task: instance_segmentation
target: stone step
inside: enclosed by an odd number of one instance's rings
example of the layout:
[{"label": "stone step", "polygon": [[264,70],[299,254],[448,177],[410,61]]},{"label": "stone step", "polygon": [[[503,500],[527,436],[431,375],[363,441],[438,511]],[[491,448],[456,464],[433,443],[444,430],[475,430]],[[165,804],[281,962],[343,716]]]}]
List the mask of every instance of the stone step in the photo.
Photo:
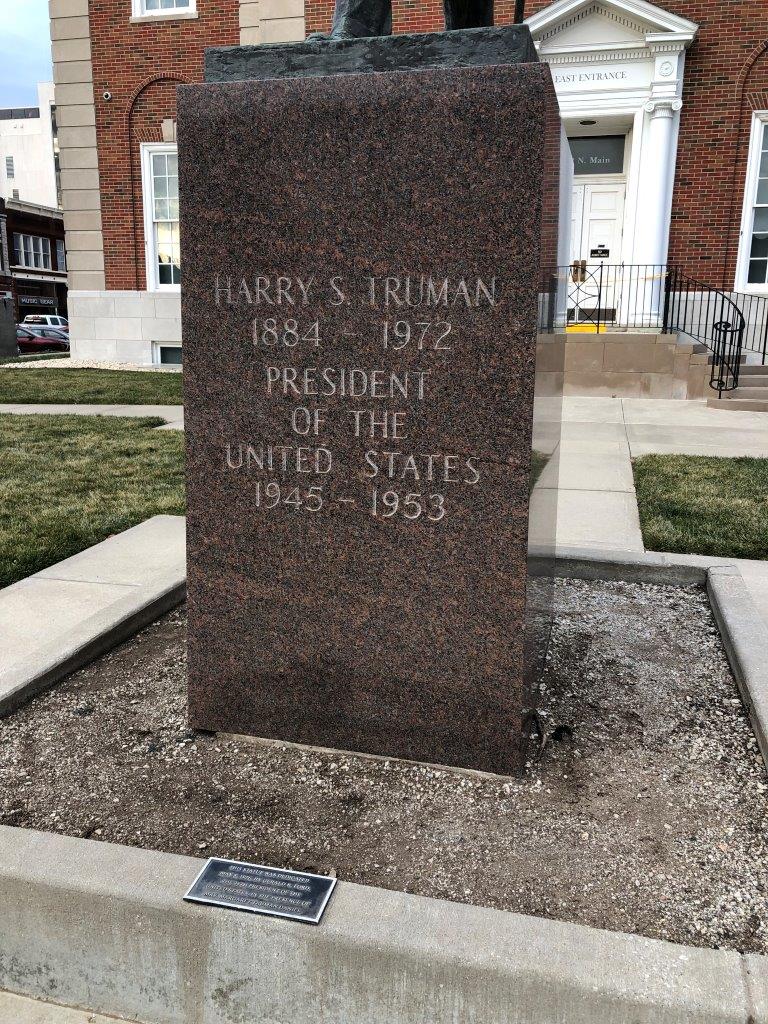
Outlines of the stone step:
[{"label": "stone step", "polygon": [[[768,412],[768,396],[763,399],[728,397],[724,395],[722,399],[715,397],[707,399],[707,406],[711,408],[719,409],[723,411],[741,411]],[[730,394],[736,394],[736,391]]]},{"label": "stone step", "polygon": [[759,377],[764,377],[768,380],[768,366],[757,364],[747,364],[742,366],[740,373],[743,374]]},{"label": "stone step", "polygon": [[619,330],[610,327],[606,328],[601,324],[599,333],[595,330],[595,325],[584,324],[585,330],[581,331],[575,329],[575,325],[571,325],[571,329],[567,331],[567,336],[578,339],[582,336],[585,340],[598,338],[602,341],[625,343],[641,341],[645,342],[656,341],[667,344],[675,344],[678,340],[677,336],[672,334],[666,334],[656,331],[641,331]]},{"label": "stone step", "polygon": [[751,383],[747,386],[741,385],[733,391],[729,393],[733,398],[744,399],[768,400],[768,392],[765,387],[757,386],[752,386]]}]

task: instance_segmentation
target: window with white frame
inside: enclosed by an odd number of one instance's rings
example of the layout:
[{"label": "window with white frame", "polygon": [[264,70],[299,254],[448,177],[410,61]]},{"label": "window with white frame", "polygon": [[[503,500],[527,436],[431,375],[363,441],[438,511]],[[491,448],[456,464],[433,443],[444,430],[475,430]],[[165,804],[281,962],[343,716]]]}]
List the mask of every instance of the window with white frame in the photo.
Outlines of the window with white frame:
[{"label": "window with white frame", "polygon": [[63,239],[56,239],[56,256],[57,270],[61,272],[66,271],[66,259],[65,244]]},{"label": "window with white frame", "polygon": [[147,275],[148,290],[179,289],[180,281],[179,211],[177,154],[175,146],[144,143],[142,165]]},{"label": "window with white frame", "polygon": [[35,269],[52,269],[50,239],[21,233],[14,233],[13,237],[14,251],[14,263],[18,266]]},{"label": "window with white frame", "polygon": [[768,289],[768,112],[757,112],[754,116],[751,136],[742,220],[741,242],[739,252],[736,287],[754,291],[764,291]]},{"label": "window with white frame", "polygon": [[195,11],[196,7],[196,0],[132,0],[133,16],[147,16],[189,12]]},{"label": "window with white frame", "polygon": [[5,161],[6,175],[9,180],[15,177],[14,156],[10,155],[5,157]]}]

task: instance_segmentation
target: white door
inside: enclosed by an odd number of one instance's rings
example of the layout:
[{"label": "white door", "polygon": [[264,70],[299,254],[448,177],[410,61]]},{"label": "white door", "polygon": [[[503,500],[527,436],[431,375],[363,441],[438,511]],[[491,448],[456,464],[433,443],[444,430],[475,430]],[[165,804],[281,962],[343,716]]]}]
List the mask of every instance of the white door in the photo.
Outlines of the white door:
[{"label": "white door", "polygon": [[600,183],[574,184],[572,205],[573,217],[571,238],[572,260],[586,260],[588,264],[603,262],[618,265],[621,261],[621,248],[625,191],[625,182]]},{"label": "white door", "polygon": [[571,263],[586,263],[586,269],[582,271],[576,269],[572,272],[568,298],[568,319],[572,323],[616,320],[620,296],[619,278],[616,268],[621,262],[625,183],[613,180],[574,184],[572,208]]}]

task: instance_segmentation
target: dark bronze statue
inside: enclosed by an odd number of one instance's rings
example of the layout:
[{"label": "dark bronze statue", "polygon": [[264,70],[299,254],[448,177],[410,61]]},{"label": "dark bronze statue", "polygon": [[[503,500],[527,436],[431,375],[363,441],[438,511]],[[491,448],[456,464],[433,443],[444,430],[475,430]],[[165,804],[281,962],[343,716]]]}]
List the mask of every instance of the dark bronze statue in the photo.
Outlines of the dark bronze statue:
[{"label": "dark bronze statue", "polygon": [[[392,31],[392,0],[336,0],[336,4],[330,38],[338,39],[390,35]],[[443,0],[445,17],[445,29],[450,30],[485,27],[493,25],[493,0]],[[516,20],[522,20],[521,16],[516,12]],[[517,7],[521,8],[523,4],[518,1]]]}]

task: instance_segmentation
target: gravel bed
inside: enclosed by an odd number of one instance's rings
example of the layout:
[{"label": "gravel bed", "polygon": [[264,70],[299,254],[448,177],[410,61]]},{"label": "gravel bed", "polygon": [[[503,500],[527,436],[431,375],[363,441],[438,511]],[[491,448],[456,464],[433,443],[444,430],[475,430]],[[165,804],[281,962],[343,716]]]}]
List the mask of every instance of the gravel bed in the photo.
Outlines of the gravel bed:
[{"label": "gravel bed", "polygon": [[185,611],[180,608],[0,723],[0,822],[196,856],[216,855],[336,874],[341,879],[699,945],[768,953],[768,779],[704,595],[700,589],[559,580],[554,644],[540,704],[547,742],[522,779],[472,775],[427,766],[189,731],[185,715]]}]

